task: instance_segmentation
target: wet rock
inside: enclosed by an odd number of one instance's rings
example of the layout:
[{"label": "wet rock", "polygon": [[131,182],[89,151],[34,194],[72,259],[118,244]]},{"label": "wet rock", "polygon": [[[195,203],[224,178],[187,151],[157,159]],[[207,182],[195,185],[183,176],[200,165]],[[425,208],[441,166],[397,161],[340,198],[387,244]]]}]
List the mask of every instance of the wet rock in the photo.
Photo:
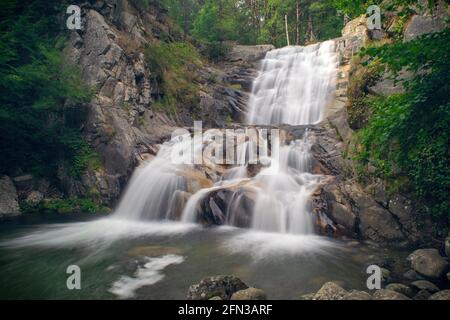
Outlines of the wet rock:
[{"label": "wet rock", "polygon": [[428,281],[424,280],[419,280],[412,283],[411,284],[412,287],[418,289],[419,291],[421,290],[425,290],[429,292],[431,294],[435,293],[439,291],[439,288],[434,284]]},{"label": "wet rock", "polygon": [[407,258],[410,262],[413,269],[421,275],[431,279],[438,279],[445,275],[449,267],[449,263],[440,255],[438,249],[419,249],[414,252]]},{"label": "wet rock", "polygon": [[410,298],[414,297],[416,290],[406,285],[398,283],[393,283],[386,286],[386,290],[394,291],[402,294]]},{"label": "wet rock", "polygon": [[424,300],[428,300],[430,298],[431,294],[429,291],[425,290],[420,290],[413,298],[413,300],[419,300],[423,301]]},{"label": "wet rock", "polygon": [[430,300],[450,300],[450,290],[444,290],[442,291],[441,291],[432,295],[429,299]]},{"label": "wet rock", "polygon": [[314,300],[343,300],[343,299],[348,293],[347,291],[337,284],[333,282],[329,282],[322,286],[322,287],[315,295],[313,299]]},{"label": "wet rock", "polygon": [[20,208],[18,202],[18,197],[16,188],[13,183],[11,179],[7,176],[3,176],[0,180],[0,219],[12,217],[20,215]]},{"label": "wet rock", "polygon": [[197,284],[190,286],[187,296],[187,300],[208,300],[213,297],[219,297],[225,300],[230,300],[233,294],[239,291],[244,290],[249,287],[238,278],[233,276],[212,276],[214,277],[209,277],[202,280]]},{"label": "wet rock", "polygon": [[450,236],[446,238],[444,246],[445,246],[445,250],[444,248],[446,256],[450,258]]},{"label": "wet rock", "polygon": [[31,206],[37,206],[43,200],[44,196],[41,192],[37,191],[33,191],[27,196],[26,201],[26,203]]},{"label": "wet rock", "polygon": [[241,290],[236,292],[232,295],[231,300],[266,300],[267,298],[266,294],[263,290],[254,288],[247,288],[249,289]]},{"label": "wet rock", "polygon": [[383,289],[375,292],[373,295],[374,300],[409,300],[411,299],[406,296],[398,292],[390,290]]},{"label": "wet rock", "polygon": [[343,300],[371,300],[373,299],[371,295],[366,292],[362,291],[359,291],[353,290],[351,291],[343,297]]},{"label": "wet rock", "polygon": [[417,272],[411,269],[412,270],[409,270],[403,274],[403,277],[406,279],[414,281],[417,280],[423,280],[423,277],[418,274],[417,273]]}]

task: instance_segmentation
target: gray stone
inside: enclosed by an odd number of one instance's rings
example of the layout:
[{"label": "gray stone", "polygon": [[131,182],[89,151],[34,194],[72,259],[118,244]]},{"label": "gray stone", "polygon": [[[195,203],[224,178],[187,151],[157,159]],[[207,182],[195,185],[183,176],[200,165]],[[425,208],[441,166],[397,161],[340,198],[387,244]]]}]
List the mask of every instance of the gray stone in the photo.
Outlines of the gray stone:
[{"label": "gray stone", "polygon": [[359,291],[353,290],[351,291],[343,297],[343,300],[371,300],[373,299],[371,295],[366,292],[362,291]]},{"label": "gray stone", "polygon": [[254,288],[247,288],[249,289],[241,290],[236,292],[231,296],[231,300],[267,300],[267,298],[266,294],[263,290]]},{"label": "gray stone", "polygon": [[249,287],[238,278],[233,276],[213,276],[204,279],[200,281],[200,283],[190,286],[187,296],[187,300],[208,300],[214,297],[219,297],[225,300],[230,300],[233,294],[241,290],[245,290]]},{"label": "gray stone", "polygon": [[432,295],[429,299],[430,300],[450,300],[450,290],[444,290],[442,291],[441,291]]},{"label": "gray stone", "polygon": [[268,52],[276,48],[272,45],[258,45],[254,46],[244,45],[236,45],[230,51],[226,58],[231,61],[235,62],[238,61],[242,61],[248,63],[256,62],[264,58],[267,52]]},{"label": "gray stone", "polygon": [[313,299],[314,300],[343,300],[343,299],[348,293],[347,291],[337,284],[333,282],[329,282],[325,284],[324,284],[320,290],[316,293]]},{"label": "gray stone", "polygon": [[44,197],[44,196],[41,192],[37,191],[33,191],[27,196],[26,201],[26,203],[31,206],[36,206],[40,204]]},{"label": "gray stone", "polygon": [[222,301],[223,299],[221,297],[217,296],[212,298],[208,299],[211,301]]},{"label": "gray stone", "polygon": [[18,191],[28,191],[32,189],[34,184],[34,180],[32,175],[21,175],[23,176],[18,176],[13,178],[14,183]]},{"label": "gray stone", "polygon": [[412,270],[409,270],[403,274],[403,277],[406,279],[414,281],[417,280],[423,280],[424,278],[418,274],[417,273],[417,272],[411,269]]},{"label": "gray stone", "polygon": [[409,300],[411,299],[406,296],[398,292],[390,290],[383,289],[375,292],[373,295],[374,300]]},{"label": "gray stone", "polygon": [[413,300],[428,300],[430,298],[431,294],[429,291],[425,290],[420,290],[413,298]]},{"label": "gray stone", "polygon": [[404,33],[404,43],[415,39],[422,35],[436,32],[441,31],[445,28],[445,22],[430,15],[414,15],[406,27]]},{"label": "gray stone", "polygon": [[393,283],[386,286],[387,291],[388,290],[397,292],[402,294],[406,296],[411,298],[415,295],[416,291],[410,287],[406,285],[398,283]]},{"label": "gray stone", "polygon": [[20,215],[20,208],[18,202],[18,197],[16,188],[13,183],[11,179],[7,176],[3,176],[0,180],[0,218],[7,218],[16,216]]},{"label": "gray stone", "polygon": [[431,294],[435,293],[439,291],[439,288],[434,284],[428,281],[424,280],[419,280],[412,283],[411,284],[412,287],[418,289],[419,291],[421,290],[425,290],[431,293]]},{"label": "gray stone", "polygon": [[445,275],[449,267],[449,263],[440,255],[438,249],[419,249],[414,252],[408,257],[408,261],[410,261],[412,268],[421,275],[431,279],[438,279]]},{"label": "gray stone", "polygon": [[304,294],[300,296],[299,300],[310,301],[314,299],[315,293],[310,293],[308,294]]}]

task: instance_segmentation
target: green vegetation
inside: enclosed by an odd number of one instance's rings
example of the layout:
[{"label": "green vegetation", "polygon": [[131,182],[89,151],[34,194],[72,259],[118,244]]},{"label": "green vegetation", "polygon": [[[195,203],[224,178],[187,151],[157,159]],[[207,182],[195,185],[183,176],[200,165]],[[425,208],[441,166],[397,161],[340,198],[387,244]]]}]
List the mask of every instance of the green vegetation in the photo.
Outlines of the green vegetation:
[{"label": "green vegetation", "polygon": [[25,202],[21,203],[21,211],[26,214],[43,213],[69,214],[72,213],[106,213],[110,210],[107,207],[100,205],[95,201],[89,198],[83,198],[73,197],[66,199],[54,199],[42,202],[42,203],[36,206],[31,206],[26,203]]},{"label": "green vegetation", "polygon": [[191,44],[179,42],[172,43],[158,42],[147,46],[145,50],[146,58],[154,80],[161,87],[162,95],[155,107],[172,114],[176,114],[178,105],[182,106],[187,109],[195,109],[198,105],[199,101],[199,97],[198,93],[199,87],[197,83],[198,74],[197,73],[202,64],[201,58],[196,50]]},{"label": "green vegetation", "polygon": [[53,0],[43,0],[29,1],[10,0],[3,1],[0,10],[0,85],[0,134],[2,138],[0,144],[2,159],[0,166],[0,173],[12,175],[28,172],[43,176],[53,176],[59,163],[66,163],[70,168],[70,175],[77,176],[95,161],[96,156],[81,136],[80,128],[84,115],[83,104],[91,99],[92,93],[82,82],[78,71],[64,62],[62,51],[64,43],[64,20],[60,13],[64,11],[64,2]]},{"label": "green vegetation", "polygon": [[285,25],[285,15],[288,19],[288,30],[291,44],[303,44],[338,37],[344,22],[344,17],[338,13],[332,2],[328,0],[260,0],[249,1],[233,0],[163,0],[170,14],[184,32],[192,36],[206,47],[206,52],[209,57],[216,60],[225,54],[229,47],[224,43],[230,41],[242,44],[273,44],[280,47],[287,44]]},{"label": "green vegetation", "polygon": [[[352,81],[349,90],[350,102],[349,111],[351,124],[357,131],[357,147],[355,151],[360,169],[370,165],[375,168],[375,175],[387,181],[389,189],[411,193],[424,204],[426,209],[439,221],[450,222],[450,201],[447,194],[450,189],[449,147],[450,125],[450,104],[449,100],[450,84],[450,32],[448,27],[445,31],[423,36],[411,42],[403,43],[402,38],[404,26],[411,14],[411,4],[417,5],[419,1],[407,0],[394,0],[386,3],[392,9],[398,9],[396,32],[392,43],[373,43],[356,58]],[[390,73],[396,81],[402,81],[405,88],[405,93],[386,96],[373,96],[366,90],[382,76]],[[361,14],[367,6],[366,1],[348,1],[336,0],[334,2],[338,9],[352,16]],[[407,80],[400,80],[399,74],[411,73]],[[367,170],[361,170],[361,176],[368,176]],[[429,1],[431,9],[435,1]]]}]

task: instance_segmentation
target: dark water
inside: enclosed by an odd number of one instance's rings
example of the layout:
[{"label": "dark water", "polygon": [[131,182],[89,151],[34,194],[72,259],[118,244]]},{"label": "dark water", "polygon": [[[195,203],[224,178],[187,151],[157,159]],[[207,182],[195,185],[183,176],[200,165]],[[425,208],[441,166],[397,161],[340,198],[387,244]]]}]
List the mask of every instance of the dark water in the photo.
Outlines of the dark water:
[{"label": "dark water", "polygon": [[[365,289],[367,276],[365,271],[368,264],[387,258],[400,261],[404,259],[404,253],[351,242],[339,242],[311,236],[304,237],[257,233],[232,228],[203,229],[196,226],[173,223],[146,224],[101,218],[93,221],[84,217],[68,218],[42,217],[0,225],[0,298],[5,299],[184,299],[189,286],[207,276],[223,274],[236,275],[248,285],[265,290],[271,299],[297,299],[303,294],[315,292],[327,281],[340,281],[351,289]],[[69,291],[66,285],[67,276],[66,270],[69,265],[78,265],[81,269],[81,290]]]}]

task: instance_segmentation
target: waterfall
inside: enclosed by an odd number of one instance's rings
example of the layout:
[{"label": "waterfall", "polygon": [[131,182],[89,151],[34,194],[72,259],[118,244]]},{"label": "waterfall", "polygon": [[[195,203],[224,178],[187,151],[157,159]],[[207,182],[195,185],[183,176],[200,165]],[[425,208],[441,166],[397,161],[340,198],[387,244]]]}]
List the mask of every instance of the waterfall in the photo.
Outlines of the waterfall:
[{"label": "waterfall", "polygon": [[287,47],[269,52],[263,61],[259,75],[254,82],[252,94],[249,103],[249,112],[247,120],[249,124],[269,125],[274,124],[303,125],[316,124],[322,120],[325,107],[335,88],[335,78],[338,58],[336,54],[334,40],[303,47],[295,46]]},{"label": "waterfall", "polygon": [[[269,52],[263,61],[259,75],[254,82],[252,94],[249,103],[248,123],[263,125],[312,125],[322,121],[326,106],[334,94],[338,60],[333,40],[305,47],[287,47]],[[313,234],[313,219],[309,200],[312,194],[318,186],[323,177],[311,174],[311,134],[307,132],[303,139],[281,148],[281,156],[277,171],[268,176],[263,174],[255,178],[262,182],[257,194],[253,215],[252,229],[294,234]]]},{"label": "waterfall", "polygon": [[[314,222],[310,200],[311,196],[323,179],[323,176],[312,174],[313,160],[311,154],[311,147],[314,140],[314,133],[305,129],[303,138],[297,141],[283,142],[276,152],[272,151],[271,155],[266,154],[265,164],[260,166],[258,171],[251,173],[248,156],[254,145],[248,141],[241,141],[237,147],[237,163],[233,166],[213,164],[215,155],[208,159],[203,159],[203,164],[173,164],[171,157],[174,149],[185,154],[214,147],[216,141],[207,135],[192,145],[191,140],[175,139],[164,144],[155,159],[136,171],[123,198],[114,215],[121,219],[144,220],[179,220],[183,222],[195,223],[200,221],[206,206],[212,216],[225,224],[236,226],[243,226],[256,230],[292,234],[312,234],[314,230]],[[327,102],[333,97],[337,60],[333,40],[323,43],[305,47],[288,47],[269,52],[262,63],[259,75],[254,81],[253,90],[249,104],[248,123],[253,125],[312,125],[322,121]],[[231,194],[221,195],[222,209],[212,197],[224,190]],[[201,183],[204,179],[210,183]]]}]

